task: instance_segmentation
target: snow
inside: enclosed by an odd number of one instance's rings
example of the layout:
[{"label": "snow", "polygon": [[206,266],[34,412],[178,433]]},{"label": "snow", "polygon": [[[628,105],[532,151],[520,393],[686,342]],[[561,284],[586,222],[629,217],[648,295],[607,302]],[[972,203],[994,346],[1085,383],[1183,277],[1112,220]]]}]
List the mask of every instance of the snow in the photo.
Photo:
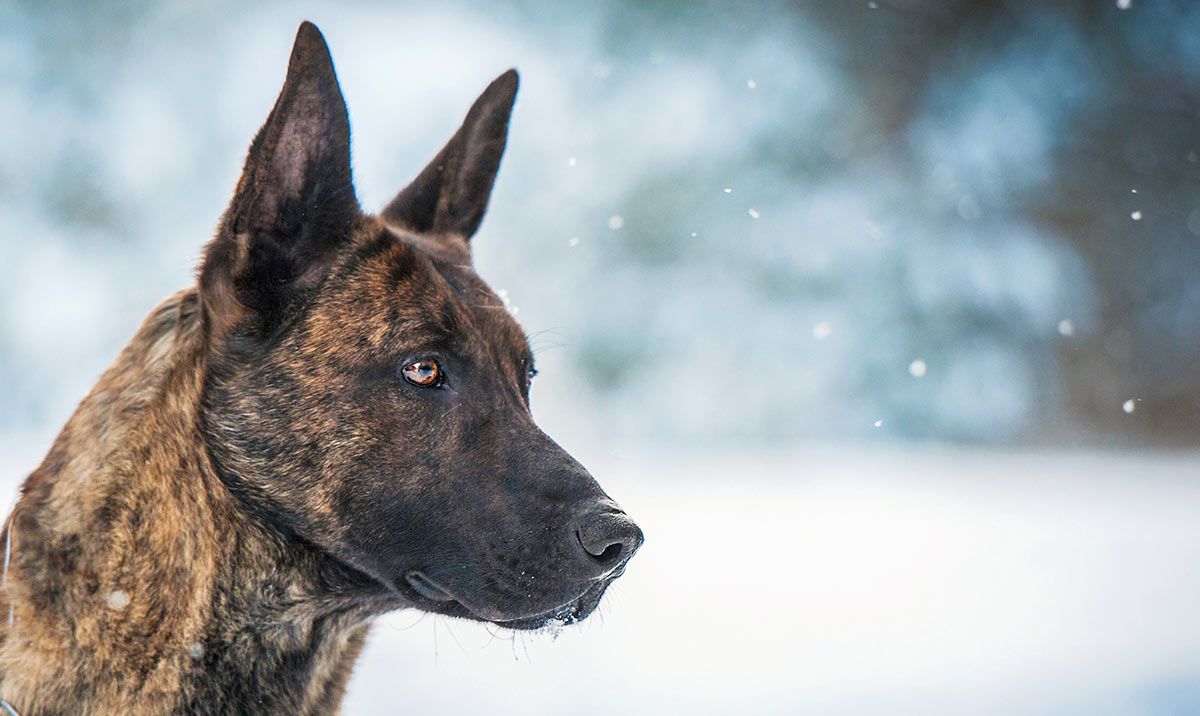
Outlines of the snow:
[{"label": "snow", "polygon": [[1136,400],[1132,398],[1125,400],[1122,406],[1123,411],[1128,414],[1132,414],[1136,408]]},{"label": "snow", "polygon": [[1131,212],[1130,216],[1132,220],[1136,221],[1140,221],[1143,216],[1141,210],[1136,210]]},{"label": "snow", "polygon": [[[1065,452],[1004,454],[933,449],[878,449],[858,445],[796,448],[789,451],[704,454],[693,450],[618,458],[577,455],[644,529],[648,540],[592,618],[556,633],[508,633],[477,624],[403,611],[384,616],[374,628],[349,686],[343,713],[365,716],[410,712],[517,714],[923,714],[1140,714],[1200,712],[1200,460],[1200,455]],[[11,497],[47,443],[8,435],[1,459]]]},{"label": "snow", "polygon": [[925,376],[927,372],[927,367],[926,362],[920,359],[916,359],[911,362],[908,369],[910,374],[914,377],[920,378]]},{"label": "snow", "polygon": [[106,602],[109,607],[115,610],[122,610],[130,603],[130,597],[128,593],[122,590],[113,590],[107,597]]},{"label": "snow", "polygon": [[1135,714],[1163,712],[1162,699],[1191,713],[1200,705],[1200,570],[1200,456],[1100,454],[999,454],[916,450],[874,452],[857,448],[805,450],[764,458],[761,454],[641,458],[591,468],[645,530],[648,541],[593,617],[556,635],[492,633],[484,626],[400,611],[383,619],[375,628],[348,691],[346,714],[389,714],[397,710],[502,714],[820,713],[825,714]]},{"label": "snow", "polygon": [[1072,336],[1075,330],[1073,322],[1069,319],[1063,319],[1058,324],[1057,329],[1060,334],[1064,336]]},{"label": "snow", "polygon": [[607,224],[608,228],[612,230],[620,230],[624,225],[624,220],[622,216],[618,215],[613,215],[608,219]]}]

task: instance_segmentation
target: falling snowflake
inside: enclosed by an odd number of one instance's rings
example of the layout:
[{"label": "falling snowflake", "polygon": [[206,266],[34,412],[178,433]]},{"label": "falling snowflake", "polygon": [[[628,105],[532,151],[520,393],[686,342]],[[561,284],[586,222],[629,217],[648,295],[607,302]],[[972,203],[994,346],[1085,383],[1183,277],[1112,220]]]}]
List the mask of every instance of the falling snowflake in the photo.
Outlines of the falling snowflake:
[{"label": "falling snowflake", "polygon": [[1075,329],[1073,323],[1070,319],[1063,319],[1058,324],[1057,331],[1064,336],[1072,336]]},{"label": "falling snowflake", "polygon": [[1136,399],[1130,398],[1125,401],[1122,405],[1123,411],[1127,414],[1131,414],[1135,412],[1136,408]]},{"label": "falling snowflake", "polygon": [[757,86],[757,82],[753,79],[749,79],[747,82],[747,87],[750,89],[755,89]]},{"label": "falling snowflake", "polygon": [[911,362],[909,366],[909,371],[912,376],[920,378],[926,375],[927,369],[927,365],[922,359],[916,359]]},{"label": "falling snowflake", "polygon": [[1140,221],[1142,218],[1142,213],[1140,210],[1136,210],[1131,212],[1130,216],[1132,220],[1136,221]]},{"label": "falling snowflake", "polygon": [[755,208],[750,208],[748,211],[749,216],[754,219],[760,218],[760,214]]},{"label": "falling snowflake", "polygon": [[813,337],[818,340],[822,340],[828,337],[832,331],[830,324],[826,322],[820,322],[815,324],[812,330]]},{"label": "falling snowflake", "polygon": [[877,420],[873,423],[874,427],[878,428],[882,427],[883,423],[883,420]]},{"label": "falling snowflake", "polygon": [[607,226],[612,230],[620,230],[624,225],[624,220],[622,216],[618,215],[612,215],[607,222]]},{"label": "falling snowflake", "polygon": [[568,239],[567,243],[569,247],[574,247],[580,244],[580,238],[577,236],[573,236]]}]

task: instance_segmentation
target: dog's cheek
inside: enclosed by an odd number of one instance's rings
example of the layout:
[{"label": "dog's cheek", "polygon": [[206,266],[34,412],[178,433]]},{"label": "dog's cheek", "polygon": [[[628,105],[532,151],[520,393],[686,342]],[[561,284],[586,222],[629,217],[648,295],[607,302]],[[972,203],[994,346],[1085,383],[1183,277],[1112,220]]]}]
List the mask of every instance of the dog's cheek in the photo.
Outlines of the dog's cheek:
[{"label": "dog's cheek", "polygon": [[[213,451],[225,476],[236,490],[288,530],[322,543],[339,532],[332,515],[328,486],[331,476],[340,472],[339,463],[355,450],[353,436],[343,434],[347,416],[333,406],[324,392],[314,391],[309,377],[288,363],[273,362],[256,370],[239,373],[212,386],[206,401],[206,415]],[[341,442],[341,451],[330,447]]]},{"label": "dog's cheek", "polygon": [[348,466],[347,477],[336,484],[331,500],[336,521],[341,527],[339,542],[331,547],[348,562],[364,566],[383,579],[398,580],[410,569],[420,568],[419,557],[431,550],[445,551],[446,545],[439,545],[435,537],[436,531],[430,523],[420,482],[398,479],[393,471],[400,471],[412,475],[414,470],[372,459],[369,453],[354,465]]}]

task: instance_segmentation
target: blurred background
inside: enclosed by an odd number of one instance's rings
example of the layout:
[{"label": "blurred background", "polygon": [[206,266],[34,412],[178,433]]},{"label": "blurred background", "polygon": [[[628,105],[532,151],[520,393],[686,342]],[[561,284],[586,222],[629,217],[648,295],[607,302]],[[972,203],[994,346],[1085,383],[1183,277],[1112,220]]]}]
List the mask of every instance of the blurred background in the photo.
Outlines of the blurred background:
[{"label": "blurred background", "polygon": [[530,333],[541,373],[532,391],[535,416],[645,526],[649,541],[597,618],[557,635],[493,635],[481,626],[398,613],[378,628],[345,704],[350,715],[422,707],[462,713],[1194,713],[1200,710],[1200,457],[1193,452],[1200,409],[1200,4],[1167,0],[735,2],[355,2],[5,1],[0,4],[0,484],[12,495],[77,403],[157,301],[188,283],[236,181],[247,145],[275,100],[298,21],[313,19],[328,38],[350,111],[357,187],[365,209],[379,209],[441,148],[487,81],[514,65],[523,84],[491,209],[474,243],[476,264]]}]

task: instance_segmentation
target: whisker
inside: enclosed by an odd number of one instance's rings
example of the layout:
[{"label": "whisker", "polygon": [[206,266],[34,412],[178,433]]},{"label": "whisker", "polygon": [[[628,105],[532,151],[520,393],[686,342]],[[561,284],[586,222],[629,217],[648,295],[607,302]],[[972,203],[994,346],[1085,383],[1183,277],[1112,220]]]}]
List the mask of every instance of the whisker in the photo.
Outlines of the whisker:
[{"label": "whisker", "polygon": [[527,336],[527,340],[533,341],[532,340],[541,336],[544,334],[553,333],[559,333],[566,329],[563,327],[552,327],[539,330]]},{"label": "whisker", "polygon": [[435,618],[432,623],[434,653],[435,657],[435,667],[439,662],[439,657],[437,633],[437,626],[438,622],[436,618]]},{"label": "whisker", "polygon": [[393,624],[388,624],[394,631],[407,631],[415,627],[425,620],[425,618],[429,616],[429,612],[418,611],[419,616],[413,623],[403,627],[400,627]]},{"label": "whisker", "polygon": [[487,648],[498,638],[500,627],[496,627],[493,630],[492,625],[484,623],[484,630],[490,635],[490,639],[484,644],[482,648]]},{"label": "whisker", "polygon": [[5,542],[3,566],[3,573],[0,579],[0,586],[5,592],[5,598],[8,603],[8,610],[7,625],[9,630],[12,630],[14,622],[14,606],[12,601],[7,595],[7,574],[10,561],[11,549],[11,538],[14,526],[13,519],[14,510],[9,516],[5,526]]},{"label": "whisker", "polygon": [[537,344],[532,344],[531,347],[532,351],[536,354],[541,354],[549,350],[560,349],[569,347],[573,344],[563,343],[539,343]]},{"label": "whisker", "polygon": [[462,402],[458,402],[453,406],[443,413],[439,418],[439,420],[446,418],[450,414],[462,406]]},{"label": "whisker", "polygon": [[446,629],[451,638],[458,646],[464,655],[469,655],[467,651],[454,633],[452,628],[452,624],[447,620],[445,623]]}]

